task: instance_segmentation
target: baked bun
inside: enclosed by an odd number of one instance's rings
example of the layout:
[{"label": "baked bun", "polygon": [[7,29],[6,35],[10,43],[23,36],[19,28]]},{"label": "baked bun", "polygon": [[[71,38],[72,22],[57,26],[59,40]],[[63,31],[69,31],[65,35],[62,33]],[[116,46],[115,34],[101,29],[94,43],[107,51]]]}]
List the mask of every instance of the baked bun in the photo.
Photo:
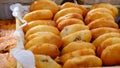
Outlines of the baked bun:
[{"label": "baked bun", "polygon": [[115,32],[119,33],[120,31],[118,29],[107,27],[99,27],[101,28],[96,28],[91,30],[92,36],[93,41],[95,39],[101,35],[105,33]]},{"label": "baked bun", "polygon": [[57,26],[57,25],[54,21],[50,20],[34,20],[36,21],[32,21],[28,23],[27,24],[27,25],[23,27],[23,31],[26,32],[31,28],[36,26],[39,25],[46,25]]},{"label": "baked bun", "polygon": [[93,49],[95,52],[96,49],[94,45],[88,42],[78,41],[74,42],[72,42],[68,44],[68,45],[63,48],[61,53],[62,55],[68,53],[72,52],[76,50],[79,50],[87,48],[88,49]]},{"label": "baked bun", "polygon": [[92,42],[96,47],[96,48],[105,40],[112,37],[120,37],[120,33],[112,32],[111,33],[107,33],[103,34],[98,37]]},{"label": "baked bun", "polygon": [[105,48],[102,53],[101,56],[102,62],[103,60],[103,65],[120,65],[120,43],[116,44],[114,44]]},{"label": "baked bun", "polygon": [[59,54],[60,53],[58,47],[57,46],[53,44],[46,43],[40,44],[42,43],[35,45],[29,48],[28,50],[30,50],[35,54],[47,55],[51,57],[52,58],[56,58]]},{"label": "baked bun", "polygon": [[97,19],[105,17],[110,18],[112,20],[114,20],[114,18],[111,14],[104,12],[106,13],[100,12],[93,12],[95,13],[87,14],[85,20],[85,24],[88,24]]},{"label": "baked bun", "polygon": [[0,67],[3,68],[17,68],[17,61],[10,53],[6,53],[2,54],[1,52],[0,57]]},{"label": "baked bun", "polygon": [[[62,40],[61,40],[60,36],[57,35],[53,33],[49,33],[44,35],[39,35],[35,37],[26,43],[25,46],[26,49],[30,48],[30,47],[40,43],[48,43],[56,45],[59,49],[60,48],[62,44]],[[44,34],[44,33],[43,32],[43,34]]]},{"label": "baked bun", "polygon": [[56,22],[57,24],[63,20],[67,19],[74,18],[78,19],[83,20],[83,18],[81,14],[77,13],[69,13],[67,14],[63,16],[62,16],[56,20]]},{"label": "baked bun", "polygon": [[109,18],[105,17],[107,18],[103,18],[97,19],[93,21],[88,24],[89,28],[92,29],[102,27],[106,27],[119,28],[117,22],[116,24],[114,20],[109,20]]},{"label": "baked bun", "polygon": [[69,7],[71,8],[66,8],[59,11],[55,14],[54,19],[55,21],[60,17],[65,15],[69,13],[78,13],[82,15],[83,14],[81,9],[73,7]]},{"label": "baked bun", "polygon": [[95,51],[93,49],[89,49],[85,48],[86,49],[82,49],[78,50],[65,54],[60,57],[61,62],[64,63],[65,63],[65,61],[69,60],[67,59],[72,59],[72,58],[81,56],[90,55],[95,55]]},{"label": "baked bun", "polygon": [[56,3],[50,0],[36,0],[38,1],[34,1],[30,6],[30,11],[41,10],[46,9],[51,10],[54,15],[59,9],[59,8]]},{"label": "baked bun", "polygon": [[113,16],[115,15],[111,12],[113,11],[108,10],[110,9],[104,8],[100,7],[102,8],[98,8],[90,10],[87,14],[89,15],[96,12],[108,13],[112,15]]},{"label": "baked bun", "polygon": [[30,29],[26,32],[25,37],[27,37],[32,34],[38,32],[51,32],[57,35],[61,34],[60,33],[59,30],[55,27],[47,25],[39,25],[37,26],[36,26]]},{"label": "baked bun", "polygon": [[83,13],[83,16],[87,16],[86,15],[88,11],[86,8],[81,5],[76,4],[71,2],[66,2],[60,6],[60,9],[70,8],[71,7],[75,7],[81,9]]},{"label": "baked bun", "polygon": [[117,43],[120,43],[120,37],[111,37],[113,38],[109,38],[102,42],[100,46],[98,46],[97,53],[99,57],[100,57],[103,50],[107,47]]},{"label": "baked bun", "polygon": [[63,68],[77,68],[90,67],[101,67],[102,65],[102,60],[99,58],[93,55],[86,55],[88,56],[84,56],[76,57],[72,59],[67,60],[63,66]]},{"label": "baked bun", "polygon": [[88,29],[89,31],[89,27],[83,24],[75,24],[71,25],[64,27],[62,31],[60,33],[61,37],[64,37],[75,32],[83,30],[87,30]]},{"label": "baked bun", "polygon": [[62,38],[63,44],[65,44],[61,47],[64,47],[68,44],[74,41],[81,41],[90,42],[92,37],[90,30],[80,30],[82,31],[78,31],[74,33],[73,33]]},{"label": "baked bun", "polygon": [[65,27],[69,25],[76,24],[84,24],[84,22],[82,20],[74,18],[69,18],[71,19],[66,19],[60,22],[59,22],[58,26],[57,26],[59,30],[61,30]]},{"label": "baked bun", "polygon": [[36,20],[51,20],[53,16],[53,13],[49,10],[38,10],[31,12],[24,15],[23,19],[27,21],[28,22],[30,22]]},{"label": "baked bun", "polygon": [[114,6],[108,3],[102,3],[100,4],[96,4],[91,7],[91,9],[102,8],[106,8],[110,10],[110,12],[111,10],[114,15],[114,18],[117,14],[118,16],[118,9]]},{"label": "baked bun", "polygon": [[62,68],[61,65],[60,65],[53,60],[53,59],[48,56],[42,55],[35,55],[35,62],[36,68]]}]

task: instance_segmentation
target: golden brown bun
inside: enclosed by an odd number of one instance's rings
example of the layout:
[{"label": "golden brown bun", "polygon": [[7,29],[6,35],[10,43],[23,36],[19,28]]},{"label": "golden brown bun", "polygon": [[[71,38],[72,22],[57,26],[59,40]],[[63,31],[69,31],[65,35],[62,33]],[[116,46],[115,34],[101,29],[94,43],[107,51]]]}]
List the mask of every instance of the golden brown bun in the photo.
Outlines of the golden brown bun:
[{"label": "golden brown bun", "polygon": [[98,37],[92,42],[96,47],[97,48],[102,42],[108,38],[115,37],[120,37],[120,33],[112,32],[111,33],[107,33],[103,34]]},{"label": "golden brown bun", "polygon": [[118,13],[118,9],[114,6],[108,3],[102,3],[100,4],[96,4],[91,7],[91,9],[102,8],[106,8],[110,10],[110,12],[111,10],[114,15],[114,18]]},{"label": "golden brown bun", "polygon": [[82,15],[83,14],[81,9],[73,7],[69,7],[71,8],[66,8],[59,11],[55,14],[54,19],[55,21],[60,17],[65,15],[69,13],[78,13]]},{"label": "golden brown bun", "polygon": [[103,18],[97,19],[88,24],[89,28],[92,29],[102,27],[106,27],[119,28],[117,22],[116,24],[114,20],[109,20],[109,18],[105,17],[107,18]]},{"label": "golden brown bun", "polygon": [[28,50],[30,50],[35,54],[47,55],[51,57],[52,58],[56,58],[59,54],[59,50],[57,46],[53,44],[46,43],[40,44],[42,43],[35,45],[29,48]]},{"label": "golden brown bun", "polygon": [[114,18],[111,14],[107,13],[99,12],[93,12],[95,13],[87,14],[85,20],[85,24],[88,24],[97,19],[105,17],[106,19],[106,17],[112,19],[110,20],[114,20]]},{"label": "golden brown bun", "polygon": [[63,44],[65,44],[61,47],[64,47],[68,44],[75,41],[81,41],[90,42],[92,37],[90,30],[80,30],[82,31],[78,31],[74,33],[73,33],[62,38]]},{"label": "golden brown bun", "polygon": [[[53,33],[49,33],[44,35],[39,35],[35,37],[26,43],[25,46],[26,49],[30,48],[30,47],[40,43],[48,43],[56,45],[59,49],[60,48],[62,44],[62,42],[61,38],[57,35]],[[43,32],[43,34],[44,34],[44,33]]]},{"label": "golden brown bun", "polygon": [[67,14],[63,16],[62,16],[56,20],[56,22],[57,24],[63,20],[67,19],[74,18],[78,19],[83,20],[83,18],[81,14],[77,13],[69,13]]},{"label": "golden brown bun", "polygon": [[66,19],[60,22],[59,22],[58,26],[57,26],[59,30],[61,30],[65,27],[73,24],[84,24],[84,22],[82,20],[74,18],[69,18],[71,19]]},{"label": "golden brown bun", "polygon": [[99,27],[101,28],[96,28],[91,30],[92,35],[92,39],[95,39],[101,35],[105,33],[115,32],[119,33],[120,31],[118,29],[107,27]]},{"label": "golden brown bun", "polygon": [[66,63],[64,62],[75,57],[83,56],[88,55],[95,55],[95,51],[93,49],[89,49],[85,48],[86,49],[82,49],[76,50],[72,52],[65,54],[60,57],[61,62],[64,63]]},{"label": "golden brown bun", "polygon": [[28,22],[30,22],[36,20],[51,20],[53,16],[53,13],[49,10],[38,10],[31,12],[24,15],[23,19],[27,21]]},{"label": "golden brown bun", "polygon": [[70,2],[66,2],[60,6],[60,9],[70,8],[71,7],[75,7],[81,9],[83,13],[83,16],[87,16],[86,15],[88,11],[86,8],[81,5]]},{"label": "golden brown bun", "polygon": [[111,37],[113,38],[109,38],[102,42],[100,46],[98,46],[97,53],[99,57],[100,57],[103,50],[107,47],[117,43],[120,43],[120,37]]},{"label": "golden brown bun", "polygon": [[36,68],[62,68],[61,65],[60,65],[53,60],[53,59],[48,56],[42,55],[35,55],[35,62]]},{"label": "golden brown bun", "polygon": [[57,35],[61,34],[60,33],[59,30],[55,27],[47,25],[40,25],[36,26],[28,30],[25,35],[25,38],[34,33],[39,32],[51,32]]},{"label": "golden brown bun", "polygon": [[5,54],[0,54],[0,68],[17,68],[17,62],[15,58],[9,53],[3,53]]},{"label": "golden brown bun", "polygon": [[74,42],[72,42],[68,44],[68,45],[63,48],[61,53],[62,55],[68,53],[72,52],[76,50],[79,50],[87,48],[88,49],[93,49],[95,52],[96,49],[94,45],[88,42],[78,41]]},{"label": "golden brown bun", "polygon": [[104,8],[100,7],[102,8],[98,8],[90,10],[87,14],[89,15],[96,12],[108,13],[112,15],[113,16],[115,15],[111,12],[113,11],[108,10],[110,9]]},{"label": "golden brown bun", "polygon": [[41,10],[46,9],[51,10],[54,15],[59,9],[58,5],[54,2],[50,0],[36,0],[38,1],[34,1],[30,6],[30,11]]},{"label": "golden brown bun", "polygon": [[24,32],[27,32],[29,29],[38,25],[48,25],[55,26],[56,28],[57,25],[54,21],[50,20],[34,20],[36,21],[32,21],[28,23],[27,24],[23,29]]},{"label": "golden brown bun", "polygon": [[86,67],[84,68],[89,67],[101,67],[102,65],[102,60],[99,58],[93,55],[86,55],[88,56],[84,56],[76,57],[72,59],[67,60],[63,66],[63,68],[83,68]]},{"label": "golden brown bun", "polygon": [[81,24],[74,24],[72,25],[71,25],[64,27],[62,31],[60,33],[61,37],[64,37],[72,33],[83,30],[87,30],[88,29],[89,31],[89,27],[85,25]]},{"label": "golden brown bun", "polygon": [[102,59],[104,65],[120,65],[120,43],[116,44],[114,44],[105,48],[102,53],[101,55],[101,59]]}]

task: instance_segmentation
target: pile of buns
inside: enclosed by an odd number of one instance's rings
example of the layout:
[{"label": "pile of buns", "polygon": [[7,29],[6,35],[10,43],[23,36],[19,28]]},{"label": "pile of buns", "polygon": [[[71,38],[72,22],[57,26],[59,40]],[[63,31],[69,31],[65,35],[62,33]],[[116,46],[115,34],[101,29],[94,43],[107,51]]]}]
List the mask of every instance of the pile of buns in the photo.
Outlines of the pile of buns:
[{"label": "pile of buns", "polygon": [[84,7],[75,3],[67,2],[59,6],[50,0],[37,0],[30,5],[30,12],[22,17],[28,22],[27,24],[23,29],[23,30],[25,34],[25,49],[31,50],[35,56],[36,66],[36,68],[71,68],[90,67],[100,67],[104,65],[119,65],[120,61],[118,57],[120,57],[120,35],[119,31],[118,26],[115,22],[114,18],[118,13],[118,9],[110,4],[103,4],[93,5],[89,11]]}]

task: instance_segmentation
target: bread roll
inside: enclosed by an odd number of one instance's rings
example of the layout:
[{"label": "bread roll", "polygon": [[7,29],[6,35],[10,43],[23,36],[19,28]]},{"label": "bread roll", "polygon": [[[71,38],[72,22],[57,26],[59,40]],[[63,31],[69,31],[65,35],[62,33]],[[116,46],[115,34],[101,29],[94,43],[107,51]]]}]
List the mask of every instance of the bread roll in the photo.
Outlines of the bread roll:
[{"label": "bread roll", "polygon": [[39,25],[37,26],[36,26],[30,29],[26,32],[25,37],[27,37],[32,34],[38,32],[51,32],[57,35],[61,34],[60,33],[59,30],[55,27],[47,25]]},{"label": "bread roll", "polygon": [[72,59],[67,60],[63,66],[63,68],[81,68],[86,67],[84,68],[89,67],[101,67],[102,65],[102,60],[99,58],[93,55],[86,55],[88,56],[84,56],[76,57]]},{"label": "bread roll", "polygon": [[117,43],[120,43],[120,37],[111,37],[113,38],[109,38],[102,42],[100,46],[98,46],[97,53],[98,56],[100,57],[103,50],[107,47]]},{"label": "bread roll", "polygon": [[110,20],[110,19],[106,17],[107,18],[103,18],[97,19],[88,24],[89,28],[92,29],[102,27],[106,27],[119,28],[117,22],[116,24],[114,20]]},{"label": "bread roll", "polygon": [[73,58],[87,55],[95,55],[95,51],[93,49],[89,49],[85,48],[86,49],[82,49],[78,50],[65,54],[60,57],[61,62],[64,63],[68,60]]},{"label": "bread roll", "polygon": [[36,20],[51,20],[53,16],[53,13],[49,10],[38,10],[31,12],[24,15],[23,19],[27,21],[28,22],[30,22]]},{"label": "bread roll", "polygon": [[69,18],[71,19],[66,19],[60,22],[59,22],[58,26],[57,26],[59,30],[61,30],[65,27],[73,24],[84,24],[84,22],[82,20],[74,18]]},{"label": "bread roll", "polygon": [[105,17],[106,19],[106,17],[112,19],[110,20],[114,20],[114,18],[111,14],[107,13],[99,12],[93,12],[95,13],[87,14],[85,20],[85,24],[88,24],[97,19]]},{"label": "bread roll", "polygon": [[50,20],[34,20],[36,21],[32,21],[28,23],[27,24],[24,28],[23,26],[23,31],[26,32],[33,27],[37,26],[38,25],[46,25],[57,26],[57,25],[54,21]]},{"label": "bread roll", "polygon": [[71,7],[75,7],[81,9],[83,13],[83,16],[87,16],[86,15],[88,11],[86,8],[81,5],[70,2],[66,2],[60,6],[60,9],[70,8]]},{"label": "bread roll", "polygon": [[61,37],[64,37],[75,32],[83,30],[87,30],[88,29],[89,31],[89,27],[85,25],[81,24],[74,24],[72,25],[71,25],[64,27],[62,31],[60,33]]},{"label": "bread roll", "polygon": [[114,18],[118,13],[118,9],[114,6],[108,3],[102,3],[100,4],[96,4],[91,7],[91,9],[102,8],[106,8],[110,10],[110,12],[111,10],[114,15]]},{"label": "bread roll", "polygon": [[62,68],[61,65],[60,65],[53,60],[53,59],[48,56],[42,55],[35,55],[35,62],[36,68]]},{"label": "bread roll", "polygon": [[120,43],[116,44],[114,44],[105,48],[102,53],[101,55],[101,59],[102,59],[104,65],[120,65],[120,58],[119,60],[120,56]]},{"label": "bread roll", "polygon": [[90,42],[92,37],[90,30],[80,30],[82,31],[78,31],[74,33],[73,33],[62,38],[63,44],[65,44],[61,47],[64,47],[68,44],[75,41],[79,41],[82,40],[80,41]]},{"label": "bread roll", "polygon": [[60,53],[58,47],[57,46],[53,44],[46,43],[40,44],[42,43],[38,44],[37,44],[29,48],[28,50],[31,50],[33,53],[39,55],[37,54],[42,55],[47,55],[51,57],[51,58],[55,58],[60,55],[58,54]]},{"label": "bread roll", "polygon": [[82,15],[83,14],[81,9],[73,7],[69,7],[71,8],[66,8],[59,11],[55,14],[54,19],[55,21],[60,17],[65,15],[69,13],[78,13]]},{"label": "bread roll", "polygon": [[59,9],[58,5],[54,2],[50,0],[36,0],[38,1],[34,1],[30,6],[30,11],[41,10],[46,9],[51,10],[54,15]]},{"label": "bread roll", "polygon": [[76,50],[79,50],[87,48],[88,49],[93,49],[95,52],[96,49],[94,45],[88,42],[78,41],[74,42],[72,42],[68,44],[68,45],[63,48],[61,53],[62,55],[68,53],[72,52]]},{"label": "bread roll", "polygon": [[119,30],[114,28],[106,27],[99,27],[101,28],[96,28],[91,30],[92,36],[93,41],[95,39],[101,35],[105,33],[115,32],[119,33]]},{"label": "bread roll", "polygon": [[25,46],[26,49],[30,48],[30,47],[40,43],[48,43],[56,45],[59,49],[60,48],[62,44],[62,42],[61,38],[57,35],[53,33],[49,33],[45,35],[41,35],[37,36],[31,40],[26,43]]},{"label": "bread roll", "polygon": [[108,38],[115,37],[120,37],[120,33],[112,32],[111,33],[107,33],[103,34],[98,37],[92,42],[96,47],[97,48],[102,42]]},{"label": "bread roll", "polygon": [[67,19],[74,18],[78,19],[83,20],[83,18],[81,14],[77,13],[69,13],[67,14],[63,16],[62,16],[56,20],[56,22],[57,24],[63,20]]}]

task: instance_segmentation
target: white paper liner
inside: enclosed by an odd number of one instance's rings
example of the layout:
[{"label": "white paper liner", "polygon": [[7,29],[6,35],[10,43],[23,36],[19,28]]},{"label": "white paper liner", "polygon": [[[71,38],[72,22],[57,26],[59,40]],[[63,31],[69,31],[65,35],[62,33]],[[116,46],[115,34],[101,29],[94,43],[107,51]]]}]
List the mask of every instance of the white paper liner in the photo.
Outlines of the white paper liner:
[{"label": "white paper liner", "polygon": [[[33,53],[31,51],[27,50],[24,49],[24,40],[25,42],[24,38],[24,34],[22,29],[24,25],[26,25],[27,22],[26,21],[22,19],[24,15],[25,14],[29,12],[28,10],[29,9],[25,7],[20,4],[14,4],[10,6],[10,8],[13,12],[13,15],[14,17],[19,19],[22,23],[21,22],[22,25],[16,28],[16,32],[15,30],[14,34],[17,38],[17,44],[15,48],[11,49],[10,53],[15,57],[20,64],[20,66],[21,64],[23,68],[37,68],[35,66],[35,62]],[[19,22],[16,22],[17,25]]]}]

